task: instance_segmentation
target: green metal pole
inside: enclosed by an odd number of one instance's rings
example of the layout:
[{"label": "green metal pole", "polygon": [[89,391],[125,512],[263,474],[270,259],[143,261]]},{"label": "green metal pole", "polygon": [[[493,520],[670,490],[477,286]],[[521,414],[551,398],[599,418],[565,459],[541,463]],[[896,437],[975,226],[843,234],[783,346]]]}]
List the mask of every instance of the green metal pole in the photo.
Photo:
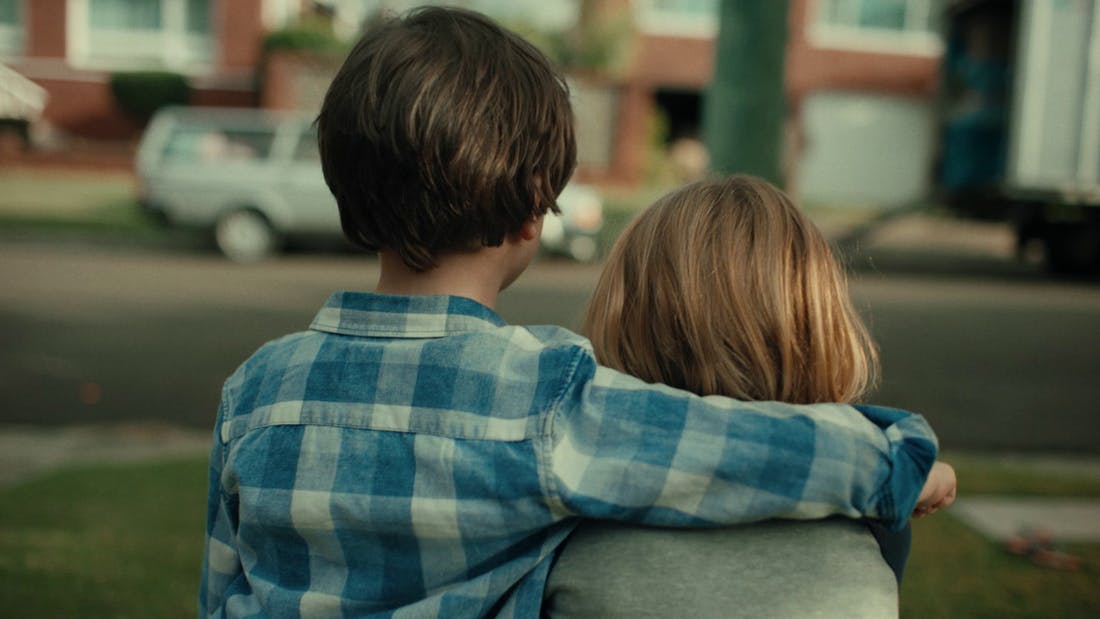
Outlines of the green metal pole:
[{"label": "green metal pole", "polygon": [[712,170],[719,173],[747,173],[762,177],[782,186],[781,156],[784,114],[784,68],[788,13],[788,0],[720,0],[720,26],[716,44],[715,75],[704,100],[703,129],[706,143],[710,153]]}]

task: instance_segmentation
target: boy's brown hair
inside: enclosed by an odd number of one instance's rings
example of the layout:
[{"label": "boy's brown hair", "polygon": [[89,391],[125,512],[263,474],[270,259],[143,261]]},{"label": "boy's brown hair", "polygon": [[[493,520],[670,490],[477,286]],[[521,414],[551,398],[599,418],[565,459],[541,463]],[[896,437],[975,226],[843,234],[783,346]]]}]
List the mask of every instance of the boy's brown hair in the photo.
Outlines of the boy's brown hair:
[{"label": "boy's brown hair", "polygon": [[783,192],[762,179],[737,175],[722,179],[696,182],[663,197],[633,221],[616,242],[591,299],[583,331],[591,338],[599,362],[649,381],[664,383],[703,395],[723,395],[744,400],[774,400],[794,403],[853,402],[873,383],[879,365],[875,346],[849,299],[844,273],[820,232]]},{"label": "boy's brown hair", "polygon": [[433,268],[440,253],[501,244],[508,234],[518,232],[524,222],[549,210],[559,212],[554,202],[575,169],[576,153],[572,113],[567,85],[545,56],[529,43],[477,13],[453,8],[428,7],[387,19],[369,29],[352,50],[330,86],[317,121],[322,164],[326,181],[337,200],[344,234],[354,243],[371,250],[388,249],[397,253],[408,266],[420,272]]}]

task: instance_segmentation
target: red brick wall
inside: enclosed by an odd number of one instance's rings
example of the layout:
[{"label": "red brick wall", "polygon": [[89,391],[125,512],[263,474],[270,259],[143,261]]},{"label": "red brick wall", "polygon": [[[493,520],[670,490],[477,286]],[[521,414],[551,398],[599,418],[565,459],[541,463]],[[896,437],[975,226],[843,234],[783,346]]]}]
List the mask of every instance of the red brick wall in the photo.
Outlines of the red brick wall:
[{"label": "red brick wall", "polygon": [[654,86],[683,88],[688,89],[703,89],[710,83],[714,69],[714,43],[711,39],[683,37],[640,35],[636,43],[634,60],[630,73],[630,79]]},{"label": "red brick wall", "polygon": [[197,89],[192,92],[191,105],[202,106],[233,107],[256,107],[258,102],[256,93],[251,91],[213,89]]},{"label": "red brick wall", "polygon": [[292,91],[295,72],[301,69],[293,54],[286,52],[275,52],[268,57],[263,68],[262,92],[260,94],[260,101],[263,108],[281,110],[294,108],[294,97]]},{"label": "red brick wall", "polygon": [[49,92],[49,99],[43,117],[52,124],[70,133],[84,137],[100,139],[123,139],[135,137],[140,131],[140,125],[127,117],[118,109],[106,81],[34,80]]},{"label": "red brick wall", "polygon": [[794,98],[800,98],[812,91],[821,89],[842,90],[855,90],[919,96],[931,95],[935,91],[937,59],[933,57],[857,53],[840,50],[810,49],[797,49],[788,57],[787,70],[787,91]]},{"label": "red brick wall", "polygon": [[29,57],[54,58],[64,58],[67,52],[66,39],[66,0],[36,0],[23,3],[26,35],[25,44],[25,54]]},{"label": "red brick wall", "polygon": [[261,106],[268,109],[314,111],[319,109],[329,83],[341,64],[343,58],[312,54],[308,52],[276,51],[267,58],[263,69],[262,90],[259,94],[259,101]]},{"label": "red brick wall", "polygon": [[[43,116],[44,120],[65,131],[78,136],[97,139],[130,139],[139,135],[144,126],[126,115],[117,107],[105,75],[102,80],[87,80],[35,79],[35,82],[47,90],[49,97]],[[191,104],[203,106],[242,107],[253,107],[258,103],[254,91],[210,88],[193,89]]]},{"label": "red brick wall", "polygon": [[262,0],[217,0],[216,7],[215,29],[218,42],[218,67],[228,69],[253,68],[259,63],[263,33],[262,10]]},{"label": "red brick wall", "polygon": [[610,160],[608,166],[578,166],[575,177],[577,181],[605,185],[633,186],[644,180],[645,159],[647,155],[648,122],[656,106],[652,88],[638,81],[628,81],[618,85],[618,108],[612,140]]}]

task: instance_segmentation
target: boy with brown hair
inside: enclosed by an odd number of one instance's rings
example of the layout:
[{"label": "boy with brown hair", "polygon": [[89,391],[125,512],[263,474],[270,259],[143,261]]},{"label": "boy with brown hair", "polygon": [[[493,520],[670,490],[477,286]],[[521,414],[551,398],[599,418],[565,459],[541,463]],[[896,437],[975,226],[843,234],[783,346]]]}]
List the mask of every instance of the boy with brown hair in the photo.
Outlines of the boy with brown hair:
[{"label": "boy with brown hair", "polygon": [[801,406],[700,397],[598,366],[588,341],[559,327],[509,327],[492,309],[500,292],[524,271],[536,253],[543,218],[574,170],[575,148],[567,86],[545,58],[526,42],[480,15],[455,9],[425,8],[375,26],[356,45],[329,88],[318,122],[323,167],[349,239],[379,252],[381,275],[374,293],[334,293],[307,330],[263,346],[226,381],[212,447],[207,541],[199,608],[203,616],[537,617],[553,556],[582,517],[681,527],[715,526],[778,517],[867,516],[901,527],[918,503],[937,506],[948,493],[940,482],[924,484],[936,452],[935,438],[921,417],[899,412],[868,417],[841,405]]}]

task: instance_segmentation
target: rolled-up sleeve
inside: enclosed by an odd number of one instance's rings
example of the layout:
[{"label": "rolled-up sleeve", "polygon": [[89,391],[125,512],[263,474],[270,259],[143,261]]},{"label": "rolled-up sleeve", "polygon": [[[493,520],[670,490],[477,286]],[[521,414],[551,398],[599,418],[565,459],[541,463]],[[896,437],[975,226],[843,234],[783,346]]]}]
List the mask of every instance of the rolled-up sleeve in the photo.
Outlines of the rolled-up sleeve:
[{"label": "rolled-up sleeve", "polygon": [[795,405],[776,402],[745,402],[717,396],[700,397],[688,392],[650,384],[598,365],[583,349],[578,354],[572,375],[548,418],[543,458],[549,495],[563,514],[666,526],[708,526],[751,522],[771,518],[812,519],[836,514],[877,519],[896,529],[905,526],[937,452],[936,438],[922,417],[894,409],[833,404]]}]

